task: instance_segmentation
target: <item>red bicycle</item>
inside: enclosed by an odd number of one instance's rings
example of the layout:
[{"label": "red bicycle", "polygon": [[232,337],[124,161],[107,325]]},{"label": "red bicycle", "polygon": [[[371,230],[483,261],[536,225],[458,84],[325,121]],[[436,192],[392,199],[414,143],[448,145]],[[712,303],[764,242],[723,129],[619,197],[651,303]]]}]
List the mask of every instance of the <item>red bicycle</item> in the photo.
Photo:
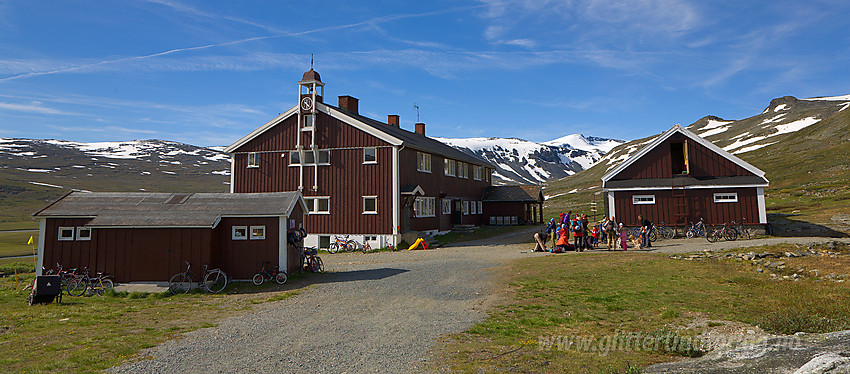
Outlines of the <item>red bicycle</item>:
[{"label": "red bicycle", "polygon": [[288,278],[286,272],[279,271],[279,266],[276,264],[271,272],[267,271],[265,267],[266,264],[272,264],[266,260],[263,264],[259,273],[255,274],[252,279],[253,284],[259,286],[263,284],[267,279],[269,280],[273,279],[276,283],[281,285],[285,283]]}]

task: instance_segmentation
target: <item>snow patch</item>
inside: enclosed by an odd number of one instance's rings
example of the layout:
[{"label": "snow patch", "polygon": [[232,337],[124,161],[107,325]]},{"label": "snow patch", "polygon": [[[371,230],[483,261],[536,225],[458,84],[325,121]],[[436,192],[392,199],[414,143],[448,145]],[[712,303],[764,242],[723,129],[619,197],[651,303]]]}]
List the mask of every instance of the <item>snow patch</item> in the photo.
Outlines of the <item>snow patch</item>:
[{"label": "snow patch", "polygon": [[739,140],[722,148],[726,151],[728,151],[739,148],[741,147],[767,138],[766,136],[759,136],[743,140]]},{"label": "snow patch", "polygon": [[820,119],[813,117],[809,117],[799,120],[783,125],[775,126],[778,132],[770,135],[770,136],[774,136],[787,133],[795,132],[812,125],[819,123]]},{"label": "snow patch", "polygon": [[55,185],[44,183],[29,181],[28,183],[35,185],[50,187],[55,188],[64,189],[64,187],[62,186]]},{"label": "snow patch", "polygon": [[739,154],[744,153],[758,149],[771,145],[776,143],[777,142],[772,142],[770,143],[760,144],[747,147],[744,147],[732,153],[735,154]]},{"label": "snow patch", "polygon": [[812,98],[802,99],[800,100],[815,101],[850,101],[850,95],[844,95],[844,96],[822,97],[816,97]]},{"label": "snow patch", "polygon": [[17,168],[15,169],[29,172],[44,173],[51,173],[55,171],[56,170],[40,169],[31,169]]},{"label": "snow patch", "polygon": [[709,119],[704,127],[700,128],[700,130],[707,130],[716,128],[735,122],[733,121],[719,121],[711,119]]},{"label": "snow patch", "polygon": [[728,127],[718,127],[705,132],[704,132],[698,135],[701,137],[706,137],[722,133],[730,129],[729,125]]},{"label": "snow patch", "polygon": [[772,111],[777,112],[781,110],[786,110],[787,108],[787,104],[780,104]]}]

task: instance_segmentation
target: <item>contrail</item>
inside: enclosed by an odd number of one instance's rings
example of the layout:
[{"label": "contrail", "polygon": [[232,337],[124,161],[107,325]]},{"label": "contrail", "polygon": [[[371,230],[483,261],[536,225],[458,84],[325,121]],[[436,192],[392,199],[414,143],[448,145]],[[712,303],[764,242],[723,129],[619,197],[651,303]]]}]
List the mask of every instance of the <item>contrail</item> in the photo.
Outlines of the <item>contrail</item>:
[{"label": "contrail", "polygon": [[173,49],[161,52],[145,55],[120,58],[66,68],[48,71],[25,73],[4,78],[0,78],[0,82],[39,76],[77,71],[94,67],[99,66],[146,59],[188,51],[193,51],[238,44],[255,41],[262,40],[286,37],[300,36],[315,33],[356,27],[365,25],[388,22],[400,19],[431,16],[468,10],[483,7],[484,5],[461,7],[438,11],[424,13],[410,14],[401,14],[379,17],[363,21],[350,24],[324,27],[305,31],[262,36],[248,38],[220,43],[191,47]]}]

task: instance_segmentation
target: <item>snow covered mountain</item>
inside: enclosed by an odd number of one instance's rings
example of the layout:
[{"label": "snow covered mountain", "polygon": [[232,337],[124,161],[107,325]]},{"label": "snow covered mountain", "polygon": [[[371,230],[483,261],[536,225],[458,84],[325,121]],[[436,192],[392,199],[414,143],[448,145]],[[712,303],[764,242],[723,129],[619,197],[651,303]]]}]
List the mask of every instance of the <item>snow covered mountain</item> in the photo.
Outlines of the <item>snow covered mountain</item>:
[{"label": "snow covered mountain", "polygon": [[230,161],[229,156],[218,150],[163,140],[138,140],[122,142],[106,142],[86,143],[57,140],[42,140],[7,138],[0,138],[0,167],[3,171],[3,179],[55,188],[72,189],[89,189],[102,191],[155,190],[165,187],[173,190],[175,184],[204,185],[201,190],[223,191],[228,190]]},{"label": "snow covered mountain", "polygon": [[484,158],[497,167],[493,174],[494,184],[534,184],[562,178],[588,168],[600,160],[609,150],[625,142],[617,140],[587,137],[577,133],[546,142],[540,143],[514,138],[433,138],[465,152]]}]

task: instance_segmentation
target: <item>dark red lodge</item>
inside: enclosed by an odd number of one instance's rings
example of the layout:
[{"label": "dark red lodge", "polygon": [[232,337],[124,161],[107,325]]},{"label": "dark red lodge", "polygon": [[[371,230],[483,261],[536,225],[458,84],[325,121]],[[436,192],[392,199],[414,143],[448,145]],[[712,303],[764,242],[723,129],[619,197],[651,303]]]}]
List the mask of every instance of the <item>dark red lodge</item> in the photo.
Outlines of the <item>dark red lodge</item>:
[{"label": "dark red lodge", "polygon": [[718,224],[743,221],[747,225],[763,225],[767,223],[764,189],[769,185],[764,172],[679,125],[675,125],[653,140],[646,146],[602,177],[603,189],[607,194],[608,215],[627,225],[636,223],[638,215],[642,215],[657,224],[663,222],[670,226],[683,226],[703,218],[707,224]]},{"label": "dark red lodge", "polygon": [[221,268],[233,279],[250,279],[265,261],[278,265],[290,273],[298,271],[301,253],[299,248],[287,242],[287,233],[302,227],[307,209],[300,192],[288,192],[240,194],[220,193],[106,193],[72,192],[32,216],[40,220],[37,268],[54,268],[58,262],[66,269],[89,267],[91,275],[98,271],[113,274],[117,282],[146,281],[167,281],[172,275],[185,270],[185,261],[191,261],[195,274],[203,274],[203,264]]}]

